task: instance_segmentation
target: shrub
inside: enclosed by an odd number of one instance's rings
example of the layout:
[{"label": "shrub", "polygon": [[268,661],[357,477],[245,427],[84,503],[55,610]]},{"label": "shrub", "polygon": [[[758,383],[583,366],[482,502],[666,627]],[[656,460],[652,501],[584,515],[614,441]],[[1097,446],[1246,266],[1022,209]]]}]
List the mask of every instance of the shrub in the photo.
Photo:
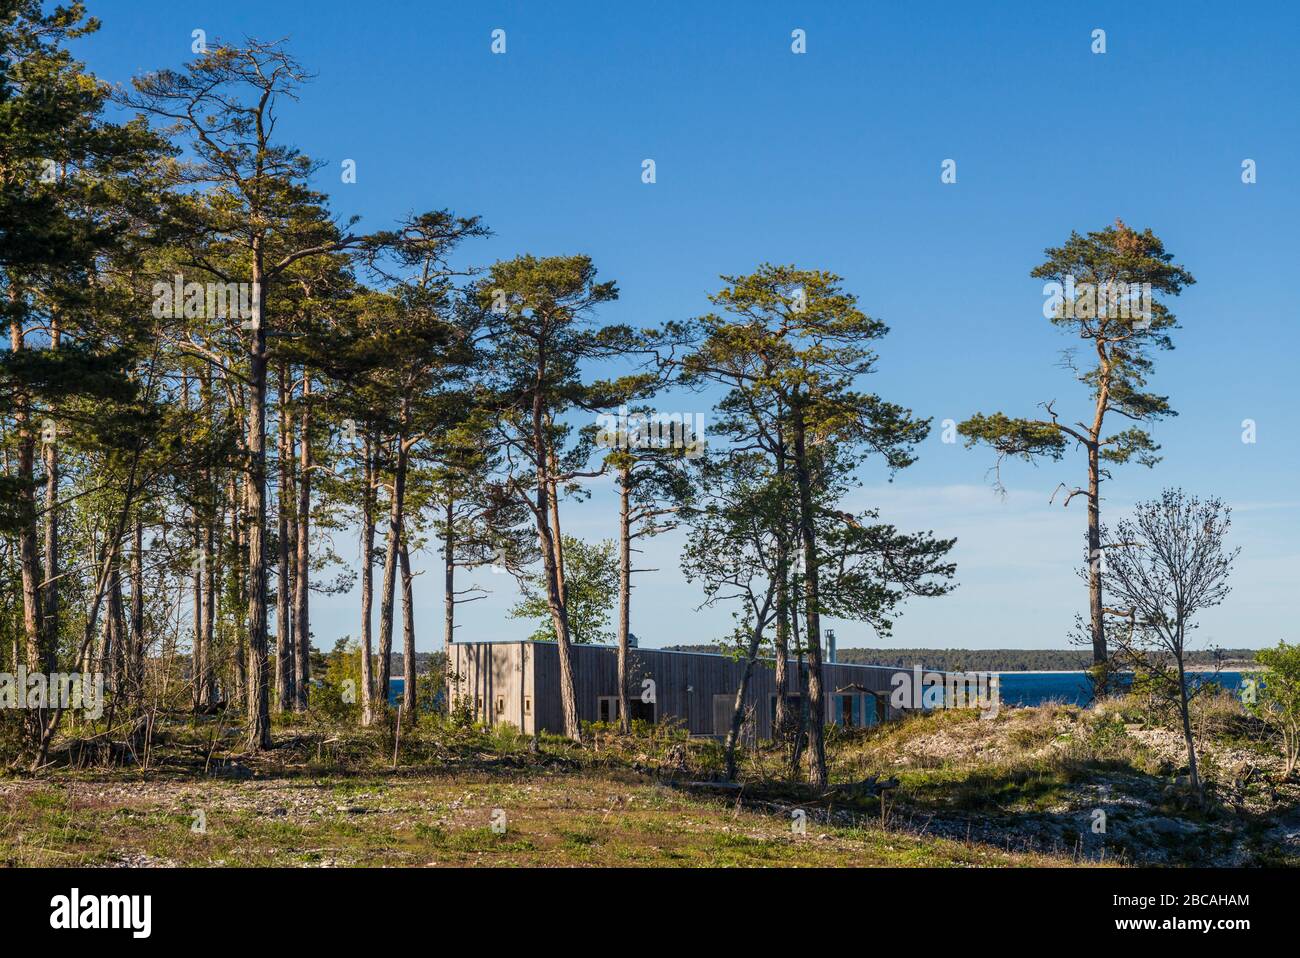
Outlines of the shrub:
[{"label": "shrub", "polygon": [[325,657],[326,668],[323,676],[311,697],[312,708],[323,713],[330,719],[352,722],[359,721],[361,706],[361,651],[358,644],[345,637],[339,639],[332,650]]},{"label": "shrub", "polygon": [[1283,640],[1275,647],[1259,651],[1255,657],[1265,668],[1262,678],[1262,688],[1246,693],[1256,701],[1249,703],[1250,710],[1266,723],[1281,747],[1285,764],[1285,775],[1290,778],[1300,761],[1300,645],[1289,645]]}]

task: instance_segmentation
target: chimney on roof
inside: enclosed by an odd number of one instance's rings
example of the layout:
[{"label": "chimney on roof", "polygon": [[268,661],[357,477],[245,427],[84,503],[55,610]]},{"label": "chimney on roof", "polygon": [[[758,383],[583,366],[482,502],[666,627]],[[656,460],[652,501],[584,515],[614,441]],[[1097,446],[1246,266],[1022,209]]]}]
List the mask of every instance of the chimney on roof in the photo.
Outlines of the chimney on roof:
[{"label": "chimney on roof", "polygon": [[825,632],[827,644],[827,661],[834,664],[837,660],[836,649],[836,640],[834,630],[829,629]]}]

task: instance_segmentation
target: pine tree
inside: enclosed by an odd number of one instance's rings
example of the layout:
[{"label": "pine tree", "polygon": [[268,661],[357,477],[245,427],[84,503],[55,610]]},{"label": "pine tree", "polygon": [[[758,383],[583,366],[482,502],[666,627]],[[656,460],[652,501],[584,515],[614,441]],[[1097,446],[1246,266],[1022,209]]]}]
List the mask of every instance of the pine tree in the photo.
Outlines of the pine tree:
[{"label": "pine tree", "polygon": [[[1072,443],[1086,454],[1086,484],[1078,486],[1059,485],[1065,507],[1079,495],[1087,504],[1087,577],[1089,593],[1089,619],[1086,632],[1092,648],[1095,683],[1100,693],[1106,691],[1108,662],[1101,570],[1101,515],[1102,483],[1111,478],[1110,467],[1134,462],[1151,468],[1159,462],[1158,446],[1145,426],[1175,414],[1166,397],[1146,389],[1153,368],[1152,351],[1173,349],[1171,331],[1178,328],[1176,317],[1155,294],[1176,295],[1196,280],[1167,253],[1162,242],[1149,228],[1139,233],[1118,220],[1114,225],[1082,236],[1074,231],[1063,246],[1046,250],[1047,258],[1030,275],[1048,281],[1050,322],[1086,344],[1089,362],[1081,368],[1074,364],[1072,350],[1066,360],[1090,395],[1091,415],[1073,423],[1062,422],[1054,400],[1042,403],[1046,418],[1012,418],[1003,413],[976,413],[957,427],[969,447],[981,442],[996,450],[998,467],[1005,458],[1060,460]],[[1109,434],[1106,429],[1115,416],[1136,424]]]}]

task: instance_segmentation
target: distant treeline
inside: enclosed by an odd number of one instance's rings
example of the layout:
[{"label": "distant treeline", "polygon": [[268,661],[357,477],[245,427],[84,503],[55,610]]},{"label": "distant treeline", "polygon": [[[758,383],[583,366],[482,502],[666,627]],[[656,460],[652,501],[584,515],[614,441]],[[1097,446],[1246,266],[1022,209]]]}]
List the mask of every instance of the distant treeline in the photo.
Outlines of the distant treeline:
[{"label": "distant treeline", "polygon": [[[444,652],[416,652],[415,657],[417,674],[421,675],[433,673],[441,674],[445,668],[446,658]],[[403,654],[395,651],[392,655],[393,668],[391,673],[395,677],[401,677],[406,674],[405,663]]]},{"label": "distant treeline", "polygon": [[[415,653],[417,675],[436,674],[442,675],[446,668],[446,657],[443,651]],[[327,654],[313,645],[311,650],[313,673],[323,673],[327,667]],[[391,656],[392,665],[391,674],[392,678],[403,678],[406,673],[404,656],[402,652],[394,651]],[[352,642],[350,636],[336,642],[333,650],[329,655],[340,655]]]},{"label": "distant treeline", "polygon": [[[837,651],[837,661],[850,664],[870,664],[910,668],[917,664],[940,671],[1068,671],[1087,669],[1091,662],[1091,650],[1005,649],[842,648]],[[1249,648],[1193,651],[1188,653],[1188,664],[1195,667],[1229,666],[1253,663],[1255,652]],[[667,648],[678,651],[722,653],[723,647],[716,645],[679,645]]]}]

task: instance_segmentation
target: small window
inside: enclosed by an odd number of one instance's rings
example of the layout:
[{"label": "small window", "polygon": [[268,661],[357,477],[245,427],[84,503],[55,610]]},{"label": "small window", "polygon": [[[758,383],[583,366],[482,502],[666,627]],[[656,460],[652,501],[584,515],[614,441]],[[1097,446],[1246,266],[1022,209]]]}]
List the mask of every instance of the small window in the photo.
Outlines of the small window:
[{"label": "small window", "polygon": [[531,697],[525,697],[524,702],[524,712],[527,716],[532,714],[532,704]]},{"label": "small window", "polygon": [[496,710],[497,714],[504,714],[506,709],[506,704],[504,696],[498,696],[496,700]]},{"label": "small window", "polygon": [[613,723],[618,721],[619,715],[619,709],[618,698],[614,696],[603,696],[598,698],[597,721],[604,723]]},{"label": "small window", "polygon": [[629,716],[631,721],[635,722],[640,721],[650,724],[655,724],[655,704],[651,702],[643,702],[639,696],[635,696],[630,699],[629,706]]},{"label": "small window", "polygon": [[[799,715],[801,706],[801,697],[798,693],[793,695],[787,695],[785,699],[785,706],[788,715],[793,716],[797,719]],[[776,694],[770,695],[770,715],[772,720],[775,721],[776,714],[777,698]]]},{"label": "small window", "polygon": [[[598,698],[598,721],[611,724],[619,721],[621,716],[618,696],[604,696]],[[642,702],[638,696],[632,696],[629,700],[629,720],[634,721],[641,721],[653,724],[655,720],[655,704]]]}]

